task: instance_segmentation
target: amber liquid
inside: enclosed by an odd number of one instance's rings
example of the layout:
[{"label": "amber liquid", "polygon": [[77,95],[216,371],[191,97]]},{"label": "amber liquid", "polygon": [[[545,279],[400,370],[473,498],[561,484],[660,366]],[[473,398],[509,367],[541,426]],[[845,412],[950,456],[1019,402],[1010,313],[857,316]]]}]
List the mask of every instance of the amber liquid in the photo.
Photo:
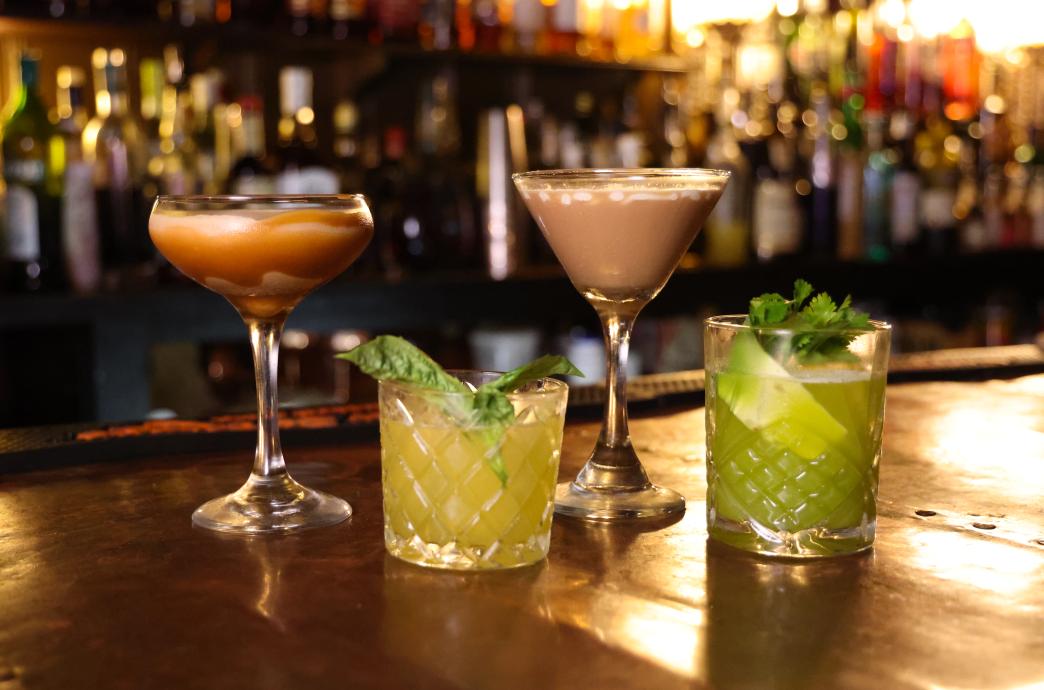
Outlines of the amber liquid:
[{"label": "amber liquid", "polygon": [[282,212],[242,210],[214,213],[156,212],[150,219],[150,236],[157,248],[175,267],[194,280],[225,297],[248,319],[275,319],[285,317],[308,293],[341,273],[358,258],[373,237],[373,224],[368,210],[299,210]]}]

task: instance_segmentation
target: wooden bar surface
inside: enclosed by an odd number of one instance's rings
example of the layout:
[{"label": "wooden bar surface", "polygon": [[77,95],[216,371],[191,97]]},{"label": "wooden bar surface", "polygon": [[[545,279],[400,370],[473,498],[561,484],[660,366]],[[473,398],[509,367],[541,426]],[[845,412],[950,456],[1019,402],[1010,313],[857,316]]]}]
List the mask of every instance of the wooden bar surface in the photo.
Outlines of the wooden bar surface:
[{"label": "wooden bar surface", "polygon": [[[1039,689],[1044,676],[1044,375],[981,383],[915,383],[889,386],[877,546],[866,555],[814,562],[772,561],[706,543],[703,409],[633,420],[633,438],[653,478],[689,497],[688,512],[672,523],[605,526],[557,518],[549,559],[539,566],[503,573],[461,574],[426,570],[386,557],[382,543],[379,453],[377,444],[287,449],[289,468],[302,482],[347,498],[357,511],[350,523],[276,538],[225,538],[191,527],[189,515],[200,502],[234,489],[247,475],[252,452],[183,455],[0,476],[0,690],[92,688],[643,688]],[[574,475],[595,440],[597,424],[582,423],[568,426],[561,474]]]}]

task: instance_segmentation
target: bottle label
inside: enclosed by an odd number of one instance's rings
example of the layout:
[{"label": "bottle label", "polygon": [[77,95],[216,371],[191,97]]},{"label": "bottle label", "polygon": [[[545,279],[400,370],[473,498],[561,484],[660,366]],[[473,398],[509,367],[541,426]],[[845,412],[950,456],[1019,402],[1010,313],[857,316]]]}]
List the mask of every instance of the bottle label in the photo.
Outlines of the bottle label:
[{"label": "bottle label", "polygon": [[801,222],[792,186],[784,181],[768,179],[760,183],[755,191],[753,225],[755,248],[758,258],[767,259],[780,255],[795,253],[800,248],[801,238]]},{"label": "bottle label", "polygon": [[514,5],[514,23],[516,31],[523,34],[533,35],[540,31],[544,24],[544,7],[540,0],[515,0]]},{"label": "bottle label", "polygon": [[891,228],[893,244],[901,246],[914,244],[917,239],[919,227],[917,203],[920,189],[920,182],[917,174],[910,171],[900,171],[894,174],[891,199]]},{"label": "bottle label", "polygon": [[922,191],[921,202],[919,211],[921,223],[925,229],[935,231],[951,229],[955,222],[953,211],[955,199],[955,190],[946,188],[930,188]]},{"label": "bottle label", "polygon": [[7,191],[6,210],[6,255],[10,260],[28,262],[40,259],[39,208],[36,196],[29,188],[18,184],[9,184]]},{"label": "bottle label", "polygon": [[96,209],[92,165],[81,161],[74,161],[67,164],[64,177],[64,193],[62,201],[62,243],[70,285],[78,292],[90,292],[97,289],[101,281],[101,269],[99,240],[96,222]]},{"label": "bottle label", "polygon": [[573,34],[578,32],[578,17],[577,0],[559,0],[556,4],[552,6],[552,24],[555,31],[567,34]]},{"label": "bottle label", "polygon": [[43,160],[35,159],[24,159],[22,160],[12,160],[7,162],[4,167],[4,175],[9,180],[27,185],[34,185],[43,183],[45,172],[45,165]]},{"label": "bottle label", "polygon": [[863,181],[862,162],[857,156],[842,156],[838,172],[838,256],[843,259],[858,259],[863,252],[862,192]]},{"label": "bottle label", "polygon": [[333,171],[322,167],[315,166],[296,170],[286,170],[278,176],[276,187],[279,194],[298,194],[302,195],[321,194],[335,194],[339,192],[339,185],[337,176]]}]

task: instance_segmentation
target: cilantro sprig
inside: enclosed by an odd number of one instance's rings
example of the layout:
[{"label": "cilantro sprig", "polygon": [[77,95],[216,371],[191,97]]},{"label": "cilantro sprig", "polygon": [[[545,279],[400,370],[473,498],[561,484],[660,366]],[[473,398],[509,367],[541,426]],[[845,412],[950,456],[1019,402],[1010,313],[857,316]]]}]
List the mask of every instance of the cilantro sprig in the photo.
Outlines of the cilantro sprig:
[{"label": "cilantro sprig", "polygon": [[459,425],[486,444],[493,451],[486,455],[488,465],[504,485],[507,480],[507,472],[499,448],[504,433],[515,420],[514,408],[507,395],[535,380],[556,375],[584,376],[567,358],[559,356],[546,355],[506,373],[474,390],[447,372],[419,348],[401,337],[382,335],[336,357],[354,363],[366,374],[376,379],[399,382],[438,392],[459,394],[439,398],[444,411]]},{"label": "cilantro sprig", "polygon": [[750,300],[747,324],[756,329],[764,329],[756,333],[767,349],[777,349],[780,336],[772,333],[773,329],[785,329],[791,332],[788,351],[803,364],[812,364],[839,361],[852,361],[855,357],[847,348],[856,336],[854,332],[871,330],[869,315],[852,307],[850,294],[839,305],[824,291],[813,296],[814,288],[807,281],[800,279],[795,281],[792,299],[787,299],[777,293],[766,293]]}]

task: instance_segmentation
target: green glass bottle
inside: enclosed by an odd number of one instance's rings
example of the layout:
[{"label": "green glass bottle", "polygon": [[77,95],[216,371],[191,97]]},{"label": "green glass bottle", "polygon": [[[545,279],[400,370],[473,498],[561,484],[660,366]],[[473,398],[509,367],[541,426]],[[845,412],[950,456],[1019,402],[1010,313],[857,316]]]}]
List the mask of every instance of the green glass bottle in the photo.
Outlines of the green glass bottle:
[{"label": "green glass bottle", "polygon": [[5,111],[0,130],[3,158],[3,175],[6,188],[3,252],[7,271],[7,282],[10,289],[18,291],[32,291],[62,288],[63,276],[61,256],[60,205],[64,164],[64,141],[50,121],[38,91],[38,61],[29,55],[23,55],[21,62],[21,84]]}]

